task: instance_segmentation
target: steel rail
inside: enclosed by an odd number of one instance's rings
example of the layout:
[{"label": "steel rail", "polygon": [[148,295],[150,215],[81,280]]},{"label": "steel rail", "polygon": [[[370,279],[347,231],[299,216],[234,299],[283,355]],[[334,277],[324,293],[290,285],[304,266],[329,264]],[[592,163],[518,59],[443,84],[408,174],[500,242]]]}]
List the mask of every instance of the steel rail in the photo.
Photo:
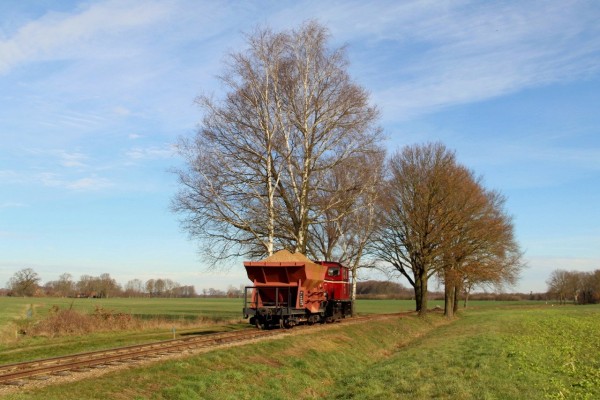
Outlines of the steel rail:
[{"label": "steel rail", "polygon": [[[249,341],[260,338],[285,334],[291,332],[310,330],[311,326],[298,326],[291,330],[285,329],[264,330],[248,329],[230,332],[221,332],[185,338],[167,340],[138,345],[133,345],[103,350],[94,351],[31,361],[8,364],[0,366],[0,384],[18,384],[23,379],[55,374],[67,371],[77,371],[120,363],[136,361],[159,357],[166,354],[201,348],[207,348],[231,343]],[[402,316],[409,313],[396,313],[394,314],[381,314],[350,318],[338,321],[344,323],[358,323],[366,321]]]},{"label": "steel rail", "polygon": [[241,341],[251,340],[260,337],[274,335],[278,331],[265,331],[244,330],[234,332],[218,333],[181,339],[175,339],[139,345],[127,346],[113,349],[101,350],[59,357],[16,363],[0,366],[0,383],[11,383],[20,379],[50,374],[62,371],[69,371],[80,368],[93,367],[121,361],[136,360],[159,356],[163,353],[178,352],[190,349],[209,347]]}]

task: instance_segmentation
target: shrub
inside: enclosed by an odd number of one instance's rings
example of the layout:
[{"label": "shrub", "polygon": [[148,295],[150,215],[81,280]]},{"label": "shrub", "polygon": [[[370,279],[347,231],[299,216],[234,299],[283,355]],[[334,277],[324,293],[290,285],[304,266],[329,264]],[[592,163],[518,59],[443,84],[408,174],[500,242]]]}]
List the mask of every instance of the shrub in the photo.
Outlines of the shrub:
[{"label": "shrub", "polygon": [[[97,306],[92,314],[84,314],[72,309],[61,309],[57,306],[53,306],[49,315],[45,318],[25,328],[22,333],[32,336],[44,336],[51,337],[86,334],[97,332],[124,331],[125,330],[140,330],[153,328],[172,327],[174,323],[173,320],[166,320],[161,318],[157,318],[149,320],[144,320],[125,313],[117,313]],[[188,321],[177,321],[178,326],[190,324],[198,320]]]}]

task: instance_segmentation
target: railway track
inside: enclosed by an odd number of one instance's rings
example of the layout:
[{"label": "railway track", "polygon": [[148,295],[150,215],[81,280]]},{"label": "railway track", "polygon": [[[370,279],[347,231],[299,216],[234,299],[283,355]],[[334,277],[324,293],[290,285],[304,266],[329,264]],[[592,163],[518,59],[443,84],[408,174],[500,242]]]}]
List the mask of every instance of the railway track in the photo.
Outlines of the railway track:
[{"label": "railway track", "polygon": [[95,351],[71,355],[10,364],[0,366],[0,384],[19,385],[25,384],[24,380],[44,376],[60,375],[69,372],[76,372],[115,365],[122,363],[141,361],[171,354],[181,353],[186,350],[206,348],[238,342],[247,341],[277,334],[277,331],[260,331],[248,329],[239,331],[222,333],[216,333],[179,339],[169,340],[140,345],[135,345],[105,350]]},{"label": "railway track", "polygon": [[[95,351],[71,355],[10,364],[0,366],[0,384],[21,386],[33,379],[45,379],[54,375],[61,375],[86,371],[96,368],[104,368],[125,363],[133,363],[191,350],[216,347],[230,344],[247,342],[272,336],[279,336],[290,333],[307,330],[315,329],[308,326],[300,326],[290,330],[281,329],[269,330],[246,329],[238,331],[208,334],[199,336],[155,342],[146,344],[121,347],[112,349]],[[383,314],[371,316],[357,317],[340,321],[345,324],[365,322],[371,320],[402,316],[406,314]]]}]

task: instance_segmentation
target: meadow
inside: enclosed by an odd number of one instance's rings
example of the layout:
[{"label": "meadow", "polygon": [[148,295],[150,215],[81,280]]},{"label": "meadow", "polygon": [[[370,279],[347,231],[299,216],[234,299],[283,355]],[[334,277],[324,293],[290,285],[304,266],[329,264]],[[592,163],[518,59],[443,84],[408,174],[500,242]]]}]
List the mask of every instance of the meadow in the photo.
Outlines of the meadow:
[{"label": "meadow", "polygon": [[[148,342],[173,338],[173,328],[176,336],[197,333],[250,328],[249,324],[242,319],[243,299],[235,298],[113,298],[105,299],[83,298],[42,298],[0,297],[0,364],[24,361],[42,358]],[[56,309],[64,310],[72,309],[85,314],[90,314],[98,311],[110,313],[125,313],[147,321],[145,328],[105,332],[100,330],[86,334],[52,337],[44,335],[24,335],[19,332],[29,332],[28,328],[47,318]],[[357,310],[358,314],[389,313],[412,310],[415,302],[396,300],[362,300],[357,302]]]},{"label": "meadow", "polygon": [[[557,306],[540,303],[509,303],[481,302],[460,313],[456,319],[448,320],[436,311],[423,318],[412,315],[364,324],[334,325],[306,333],[298,333],[284,338],[213,351],[209,353],[137,367],[91,379],[37,389],[24,388],[5,397],[9,399],[69,399],[74,398],[151,399],[310,399],[318,398],[349,399],[591,399],[600,398],[600,306]],[[241,308],[239,301],[225,300],[220,306],[205,299],[154,303],[157,314],[171,310],[179,315],[208,315],[223,306],[232,313]],[[390,312],[412,307],[411,302],[374,300],[358,303],[359,312]],[[238,321],[208,324],[206,329],[240,329],[244,326]],[[141,299],[137,306],[142,314],[150,314]],[[127,304],[126,299],[114,299],[113,307]],[[18,306],[15,301],[13,308],[22,314],[25,303]]]},{"label": "meadow", "polygon": [[[211,320],[216,322],[240,319],[243,305],[243,299],[235,298],[110,298],[106,299],[84,298],[35,298],[13,297],[0,297],[0,329],[15,320],[25,319],[29,316],[34,319],[41,318],[47,315],[53,307],[68,308],[87,313],[92,312],[99,307],[106,310],[131,314],[144,318],[161,317],[172,320],[199,319]],[[359,314],[391,313],[414,310],[414,301],[406,300],[357,300],[356,309]],[[470,308],[481,308],[536,305],[540,303],[533,301],[473,301],[469,303]],[[429,301],[429,307],[443,306],[443,301]]]}]

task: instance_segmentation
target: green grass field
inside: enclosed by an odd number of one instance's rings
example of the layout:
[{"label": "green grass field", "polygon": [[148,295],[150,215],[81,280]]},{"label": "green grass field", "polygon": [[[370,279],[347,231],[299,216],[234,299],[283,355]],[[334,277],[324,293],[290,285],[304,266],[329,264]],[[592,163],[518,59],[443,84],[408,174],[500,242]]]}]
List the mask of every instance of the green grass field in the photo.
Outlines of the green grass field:
[{"label": "green grass field", "polygon": [[[331,326],[327,329],[289,336],[282,339],[256,343],[108,374],[98,378],[33,390],[26,387],[5,397],[9,399],[78,399],[82,398],[117,399],[404,399],[600,399],[600,306],[554,306],[536,303],[477,302],[450,322],[435,312],[424,318],[413,316],[364,324]],[[404,305],[411,308],[411,303],[394,301],[359,302],[361,312],[383,312],[400,311]],[[156,306],[164,311],[172,309],[184,314],[186,307],[175,303]],[[209,313],[209,304],[198,300],[196,313]],[[232,311],[240,305],[234,301],[226,301],[223,306]],[[125,306],[128,300],[120,299],[113,303]],[[109,344],[110,334],[101,340]],[[25,303],[13,307],[20,310]]]},{"label": "green grass field", "polygon": [[57,306],[63,308],[71,308],[84,312],[92,312],[96,307],[100,307],[117,312],[122,312],[144,317],[159,316],[165,316],[172,319],[202,317],[217,320],[226,320],[240,318],[242,306],[242,299],[227,299],[195,298],[186,299],[178,298],[114,298],[104,299],[82,298],[33,298],[11,297],[0,297],[0,308],[2,312],[0,318],[0,327],[16,318],[26,318],[29,307],[33,309],[34,317],[38,318],[47,315],[52,306]]},{"label": "green grass field", "polygon": [[[203,298],[181,299],[131,298],[97,299],[40,298],[22,298],[0,297],[0,363],[4,364],[61,355],[128,345],[172,338],[172,328],[176,327],[176,335],[227,329],[239,329],[249,327],[242,319],[243,299],[219,299]],[[17,333],[22,327],[44,318],[49,314],[52,307],[67,309],[71,308],[84,313],[91,313],[98,307],[115,312],[127,313],[146,319],[157,318],[166,319],[167,323],[143,331],[101,332],[85,335],[53,338],[22,336]],[[365,314],[374,313],[388,313],[414,309],[414,302],[393,300],[360,300],[357,305],[357,312]]]},{"label": "green grass field", "polygon": [[[227,329],[241,329],[249,326],[241,319],[242,299],[216,299],[204,298],[182,299],[130,298],[98,299],[37,298],[22,298],[0,297],[0,363],[9,363],[128,345],[172,338],[172,329],[176,328],[176,335]],[[115,312],[132,314],[146,319],[157,318],[166,319],[165,323],[141,331],[101,332],[76,336],[54,337],[19,335],[19,330],[48,316],[52,307],[67,309],[71,308],[84,313],[91,313],[98,307]],[[414,310],[414,302],[398,300],[358,300],[356,307],[358,314],[389,313]],[[530,303],[493,302],[471,302],[471,309],[507,307]],[[435,301],[428,304],[432,308],[443,304]]]},{"label": "green grass field", "polygon": [[[92,312],[96,307],[100,307],[117,312],[122,312],[144,317],[161,316],[173,319],[189,319],[199,317],[219,321],[240,319],[243,305],[243,299],[223,299],[201,298],[183,299],[131,298],[95,299],[45,298],[0,297],[0,329],[13,320],[27,318],[28,310],[32,309],[32,318],[41,318],[47,315],[52,306],[57,306],[63,308],[71,308],[84,312]],[[356,307],[358,314],[389,313],[414,310],[414,301],[402,300],[358,300]],[[474,301],[470,303],[470,308],[481,308],[534,305],[540,302],[514,302]],[[430,301],[428,307],[443,306],[443,301]]]},{"label": "green grass field", "polygon": [[203,355],[136,368],[96,379],[31,391],[25,388],[22,392],[7,397],[17,399],[31,398],[58,399],[80,398],[225,399],[302,399],[323,398],[346,399],[435,398],[458,399],[594,399],[600,397],[600,366],[598,356],[600,339],[596,331],[600,321],[600,306],[532,307],[489,307],[472,309],[453,321],[447,321],[437,313],[423,319],[412,316],[400,319],[348,326],[341,325],[315,333],[296,335],[282,339],[211,352]]}]

